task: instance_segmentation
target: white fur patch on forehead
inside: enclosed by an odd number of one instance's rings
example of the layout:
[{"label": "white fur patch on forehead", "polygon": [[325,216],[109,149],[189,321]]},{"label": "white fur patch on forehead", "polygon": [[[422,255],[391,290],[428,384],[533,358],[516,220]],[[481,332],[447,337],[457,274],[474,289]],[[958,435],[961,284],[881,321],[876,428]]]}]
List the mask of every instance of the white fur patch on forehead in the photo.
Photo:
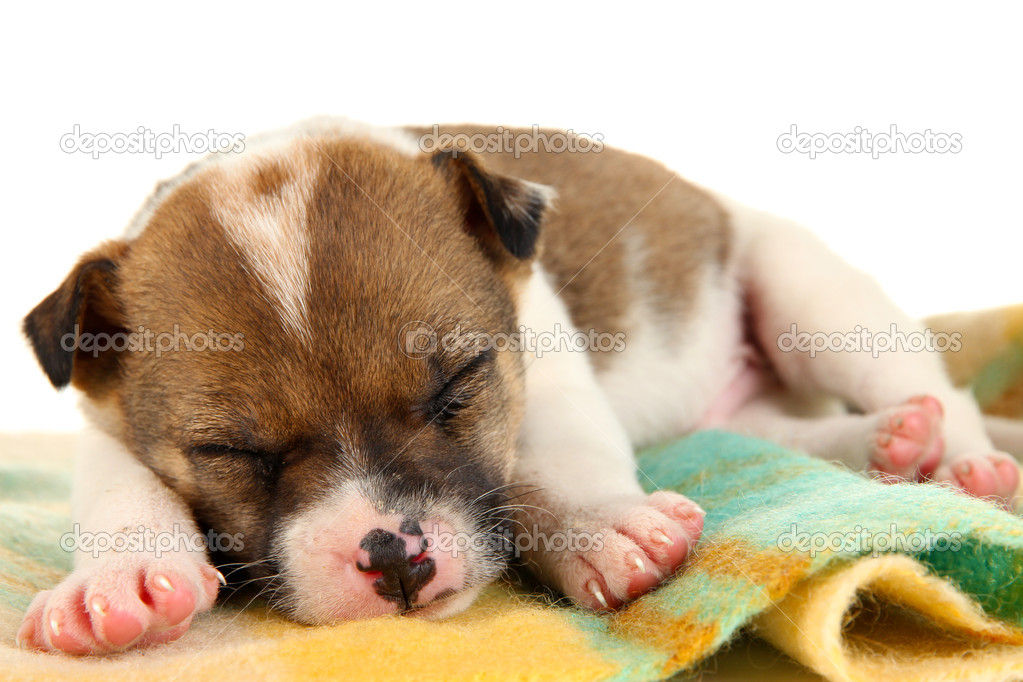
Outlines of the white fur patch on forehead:
[{"label": "white fur patch on forehead", "polygon": [[174,190],[203,170],[225,164],[230,165],[239,160],[248,158],[251,153],[269,154],[286,148],[297,139],[315,137],[330,137],[354,139],[362,139],[388,147],[409,156],[422,155],[417,136],[402,128],[375,126],[343,117],[318,116],[275,131],[244,137],[244,152],[211,153],[191,164],[180,175],[161,183],[132,219],[123,236],[127,240],[134,239],[144,230],[158,207]]},{"label": "white fur patch on forehead", "polygon": [[[294,148],[288,154],[255,154],[248,157],[249,164],[223,164],[208,175],[211,214],[220,222],[229,238],[246,260],[246,266],[258,279],[276,308],[284,326],[307,342],[311,340],[308,325],[307,295],[309,268],[309,237],[307,229],[307,208],[316,182],[317,166],[303,150]],[[280,182],[271,191],[259,192],[257,175],[264,166],[269,163]]]}]

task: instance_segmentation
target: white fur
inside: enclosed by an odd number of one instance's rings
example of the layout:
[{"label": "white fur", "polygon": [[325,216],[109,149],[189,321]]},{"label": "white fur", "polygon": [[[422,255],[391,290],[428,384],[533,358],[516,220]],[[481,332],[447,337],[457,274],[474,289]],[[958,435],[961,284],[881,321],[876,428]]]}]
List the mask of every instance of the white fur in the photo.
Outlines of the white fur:
[{"label": "white fur", "polygon": [[[741,317],[741,304],[732,279],[709,266],[702,278],[689,319],[670,322],[658,318],[650,309],[647,292],[637,290],[630,310],[625,352],[612,357],[608,368],[597,376],[599,383],[634,445],[638,447],[686,433],[694,428],[716,398],[740,371],[743,365]],[[630,281],[642,283],[645,258],[644,245],[631,239],[625,242],[630,250],[626,261],[635,274]]]},{"label": "white fur", "polygon": [[[571,497],[571,505],[639,492],[628,435],[615,415],[595,376],[587,353],[566,347],[538,355],[534,352],[526,354],[526,410],[520,438],[520,450],[517,476],[552,493]],[[536,334],[554,334],[560,329],[570,333],[575,330],[563,301],[555,295],[544,270],[537,263],[520,302],[519,323]]]},{"label": "white fur", "polygon": [[[82,435],[75,463],[72,499],[72,517],[83,533],[135,533],[140,526],[154,533],[179,533],[194,535],[200,533],[186,504],[116,439],[96,429],[88,429]],[[93,557],[89,552],[76,551],[74,557],[76,569],[107,560],[112,552]],[[206,563],[205,552],[188,552],[194,555],[194,560]]]},{"label": "white fur", "polygon": [[[731,216],[736,238],[736,271],[752,311],[756,334],[767,357],[789,390],[816,401],[837,398],[861,411],[871,413],[898,405],[915,395],[931,394],[944,406],[946,456],[993,451],[993,445],[986,434],[979,409],[971,397],[953,387],[936,352],[889,351],[873,357],[870,352],[824,352],[813,358],[799,351],[783,352],[778,346],[779,335],[790,331],[793,322],[801,332],[850,333],[858,326],[874,332],[888,331],[893,323],[903,333],[923,333],[923,326],[896,306],[873,279],[839,258],[815,235],[791,221],[743,205],[725,197],[717,197]],[[805,421],[787,420],[761,434],[776,438],[781,430],[797,429],[801,423],[829,443],[835,442],[825,427]],[[849,457],[824,450],[813,451],[824,456]],[[770,410],[761,410],[757,422],[761,424]],[[860,428],[847,419],[843,428]]]},{"label": "white fur", "polygon": [[307,209],[315,183],[315,166],[283,157],[281,161],[293,177],[277,193],[267,196],[254,196],[248,186],[249,178],[236,170],[224,169],[214,177],[211,211],[235,245],[242,253],[269,295],[273,297],[276,309],[286,327],[309,341],[307,304],[309,243],[306,221]]},{"label": "white fur", "polygon": [[1023,457],[1023,427],[1017,419],[990,416],[985,418],[985,427],[996,448],[1002,451],[1011,453],[1018,458]]},{"label": "white fur", "polygon": [[[994,450],[974,401],[951,384],[936,353],[897,351],[874,357],[868,352],[823,353],[814,358],[799,352],[783,353],[776,340],[794,321],[800,331],[850,332],[857,326],[886,332],[894,322],[902,333],[923,332],[922,326],[896,307],[873,280],[840,259],[813,234],[794,223],[719,197],[732,219],[737,251],[724,273],[708,266],[688,320],[670,324],[658,320],[646,302],[654,292],[642,291],[645,245],[634,235],[627,241],[630,281],[639,282],[627,320],[626,352],[612,358],[602,373],[595,374],[585,354],[568,351],[532,360],[527,369],[527,404],[520,473],[555,486],[555,481],[573,481],[572,489],[613,490],[610,471],[622,472],[625,459],[631,463],[631,448],[690,433],[745,369],[741,290],[753,308],[756,332],[764,351],[792,395],[767,394],[740,408],[724,426],[771,438],[862,468],[878,427],[878,416],[847,414],[840,401],[871,414],[895,407],[915,395],[929,394],[941,401],[946,413],[945,443],[950,456]],[[521,323],[537,332],[550,330],[555,322],[570,330],[567,309],[549,291],[545,273],[538,267],[522,301]]]}]

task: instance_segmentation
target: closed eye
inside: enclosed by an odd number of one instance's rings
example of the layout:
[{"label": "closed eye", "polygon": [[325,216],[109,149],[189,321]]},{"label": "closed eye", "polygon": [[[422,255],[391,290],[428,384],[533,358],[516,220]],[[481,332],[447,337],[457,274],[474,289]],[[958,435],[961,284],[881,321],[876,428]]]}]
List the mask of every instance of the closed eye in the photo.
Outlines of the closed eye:
[{"label": "closed eye", "polygon": [[234,475],[241,475],[245,471],[258,476],[263,480],[270,482],[277,480],[288,463],[288,456],[285,451],[271,451],[247,445],[234,445],[222,443],[201,443],[188,447],[195,463],[201,466],[212,466],[213,470],[230,471]]},{"label": "closed eye", "polygon": [[246,457],[258,459],[264,459],[273,457],[273,453],[266,451],[250,447],[238,447],[233,445],[209,443],[204,443],[190,446],[190,451],[195,455],[215,457]]},{"label": "closed eye", "polygon": [[492,365],[494,357],[494,349],[488,349],[475,357],[451,376],[427,403],[426,409],[430,416],[431,420],[442,425],[457,416],[460,411],[466,407],[470,399],[476,395],[482,386],[480,380],[484,374],[486,369]]}]

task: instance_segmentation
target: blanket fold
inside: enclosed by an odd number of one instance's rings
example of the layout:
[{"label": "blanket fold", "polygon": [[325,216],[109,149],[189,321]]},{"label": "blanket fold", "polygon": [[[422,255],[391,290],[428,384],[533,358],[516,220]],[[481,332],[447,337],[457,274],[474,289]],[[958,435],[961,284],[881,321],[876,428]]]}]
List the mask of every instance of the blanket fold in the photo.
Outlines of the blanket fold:
[{"label": "blanket fold", "polygon": [[990,618],[950,582],[928,574],[925,566],[906,556],[891,555],[859,561],[801,582],[785,598],[756,618],[753,624],[760,636],[829,679],[883,682],[963,680],[1019,680],[1023,675],[1022,639],[1020,630]]}]

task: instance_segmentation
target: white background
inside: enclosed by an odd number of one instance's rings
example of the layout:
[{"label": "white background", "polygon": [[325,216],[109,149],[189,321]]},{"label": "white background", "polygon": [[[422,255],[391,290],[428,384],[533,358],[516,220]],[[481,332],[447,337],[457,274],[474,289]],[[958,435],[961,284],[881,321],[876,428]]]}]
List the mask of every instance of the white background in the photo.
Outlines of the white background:
[{"label": "white background", "polygon": [[[472,121],[501,124],[557,126],[604,136],[604,142],[660,158],[691,179],[808,224],[849,260],[879,278],[896,300],[915,315],[1023,302],[1023,277],[1020,273],[1021,219],[1021,25],[1018,5],[857,3],[841,8],[812,3],[680,5],[561,3],[374,4],[374,9],[281,2],[263,9],[257,2],[226,6],[167,3],[113,7],[16,3],[6,8],[0,39],[4,75],[3,258],[0,312],[0,430],[69,430],[80,425],[71,392],[54,393],[19,335],[20,318],[59,283],[80,253],[119,233],[158,179],[176,174],[193,156],[106,155],[98,159],[60,151],[59,139],[77,124],[89,132],[167,131],[253,133],[325,112],[386,124]],[[887,131],[959,133],[963,144],[959,154],[826,155],[815,159],[778,152],[775,140],[793,124],[807,132]]]}]

